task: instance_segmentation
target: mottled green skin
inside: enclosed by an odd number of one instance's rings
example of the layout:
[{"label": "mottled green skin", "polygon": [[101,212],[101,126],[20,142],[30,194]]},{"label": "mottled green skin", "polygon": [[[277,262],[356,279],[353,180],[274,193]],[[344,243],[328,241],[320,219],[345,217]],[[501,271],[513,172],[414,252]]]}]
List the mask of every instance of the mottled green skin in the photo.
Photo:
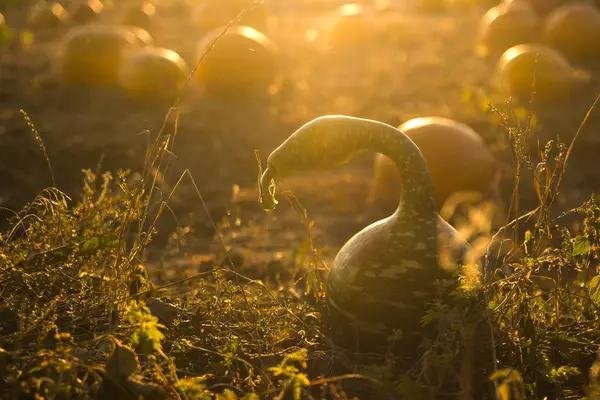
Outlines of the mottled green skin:
[{"label": "mottled green skin", "polygon": [[362,331],[374,333],[386,333],[392,328],[400,328],[406,333],[418,334],[420,321],[423,316],[426,302],[433,298],[436,292],[434,280],[452,277],[453,265],[440,267],[439,251],[453,251],[450,257],[455,260],[463,255],[468,247],[456,231],[438,216],[433,197],[433,188],[426,162],[418,148],[404,133],[389,125],[376,121],[346,116],[325,116],[314,119],[300,128],[270,154],[261,182],[264,197],[271,179],[279,179],[305,171],[325,170],[340,167],[361,153],[369,151],[381,153],[395,161],[403,179],[402,192],[398,207],[394,214],[365,228],[349,240],[338,253],[331,267],[327,282],[329,306],[357,324]]}]

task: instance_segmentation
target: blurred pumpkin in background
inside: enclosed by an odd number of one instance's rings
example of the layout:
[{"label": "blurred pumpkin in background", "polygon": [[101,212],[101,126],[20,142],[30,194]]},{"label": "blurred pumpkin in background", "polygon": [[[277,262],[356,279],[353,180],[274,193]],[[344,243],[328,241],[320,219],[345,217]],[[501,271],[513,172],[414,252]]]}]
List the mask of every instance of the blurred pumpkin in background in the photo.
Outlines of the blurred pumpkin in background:
[{"label": "blurred pumpkin in background", "polygon": [[329,33],[329,47],[333,50],[343,50],[367,45],[373,42],[376,32],[374,24],[375,22],[373,18],[361,4],[352,3],[342,5],[338,10],[337,17],[333,24]]},{"label": "blurred pumpkin in background", "polygon": [[153,46],[154,42],[153,38],[150,33],[146,30],[137,26],[129,25],[121,25],[119,29],[125,29],[129,30],[134,33],[140,45],[145,46]]},{"label": "blurred pumpkin in background", "polygon": [[482,56],[499,56],[507,49],[517,44],[533,42],[538,36],[538,31],[541,25],[541,20],[532,8],[526,3],[504,3],[497,6],[490,8],[484,15],[480,23],[479,40],[478,53]]},{"label": "blurred pumpkin in background", "polygon": [[270,15],[266,6],[262,3],[255,3],[254,0],[207,0],[199,9],[196,16],[196,24],[201,31],[207,32],[225,26],[244,10],[246,10],[234,24],[251,27],[262,32],[268,32],[270,27]]},{"label": "blurred pumpkin in background", "polygon": [[28,17],[28,22],[31,26],[43,28],[53,28],[64,24],[68,18],[68,14],[64,7],[59,2],[40,2],[33,6]]},{"label": "blurred pumpkin in background", "polygon": [[63,51],[59,64],[60,72],[65,83],[72,84],[97,85],[114,85],[119,83],[119,76],[124,58],[142,46],[139,38],[133,30],[121,26],[99,25],[89,25],[71,29],[66,36]]},{"label": "blurred pumpkin in background", "polygon": [[547,46],[535,44],[521,44],[506,50],[500,58],[497,65],[497,71],[500,82],[510,94],[527,98],[531,98],[535,83],[535,98],[545,100],[563,100],[568,99],[577,83],[583,83],[589,81],[590,77],[589,73],[579,69],[573,68],[566,58],[559,52]]},{"label": "blurred pumpkin in background", "polygon": [[93,21],[97,19],[104,10],[104,4],[99,0],[79,0],[72,5],[73,10],[71,13],[71,21],[76,24],[86,24]]},{"label": "blurred pumpkin in background", "polygon": [[[435,116],[410,119],[397,128],[405,133],[420,149],[427,163],[432,179],[436,204],[439,211],[449,196],[457,192],[472,191],[486,193],[494,188],[497,183],[497,166],[493,155],[479,134],[466,124],[447,118]],[[377,153],[374,164],[374,178],[370,201],[374,205],[391,209],[397,207],[401,191],[401,176],[395,163],[389,157]]]},{"label": "blurred pumpkin in background", "polygon": [[275,46],[267,36],[253,28],[245,26],[232,26],[216,42],[212,48],[211,47],[223,30],[217,29],[207,36],[198,44],[196,61],[204,56],[203,61],[198,67],[196,75],[199,82],[207,92],[216,95],[231,95],[235,96],[241,94],[267,92],[274,83],[278,72]]},{"label": "blurred pumpkin in background", "polygon": [[600,12],[594,5],[576,2],[562,6],[549,13],[546,19],[543,32],[544,42],[558,50],[569,58],[580,61],[590,61],[600,58]]},{"label": "blurred pumpkin in background", "polygon": [[156,13],[156,7],[151,3],[146,1],[142,1],[141,3],[130,6],[126,11],[122,23],[128,25],[137,26],[146,30],[150,29],[152,22]]},{"label": "blurred pumpkin in background", "polygon": [[505,3],[518,3],[525,2],[531,6],[535,10],[537,14],[541,16],[545,16],[556,8],[568,3],[574,0],[505,0]]},{"label": "blurred pumpkin in background", "polygon": [[130,98],[137,101],[154,100],[160,100],[173,101],[183,88],[190,74],[190,70],[187,64],[179,54],[169,49],[153,47],[147,47],[135,52],[125,59],[121,75],[121,84]]}]

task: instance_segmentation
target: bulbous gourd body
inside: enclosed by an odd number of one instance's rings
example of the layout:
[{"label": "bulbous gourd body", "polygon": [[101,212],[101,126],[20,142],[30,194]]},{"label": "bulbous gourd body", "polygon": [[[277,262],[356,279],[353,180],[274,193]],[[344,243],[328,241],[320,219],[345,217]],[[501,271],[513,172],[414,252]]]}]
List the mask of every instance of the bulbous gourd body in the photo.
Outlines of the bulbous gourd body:
[{"label": "bulbous gourd body", "polygon": [[190,74],[190,70],[187,64],[179,54],[169,49],[152,47],[148,47],[132,54],[127,58],[121,73],[121,85],[126,91],[130,98],[138,101],[151,100],[165,100],[170,101],[174,100],[184,86]]},{"label": "bulbous gourd body", "polygon": [[454,274],[458,272],[462,259],[469,247],[455,229],[441,219],[435,208],[431,180],[425,159],[415,144],[399,130],[381,122],[345,116],[324,116],[307,123],[293,134],[269,156],[261,181],[263,207],[272,208],[273,204],[268,202],[268,195],[272,182],[304,171],[332,169],[346,164],[357,155],[367,151],[381,152],[394,160],[404,179],[404,184],[397,209],[392,215],[365,228],[350,239],[337,254],[327,278],[327,297],[331,312],[341,316],[365,334],[389,335],[393,329],[402,329],[405,337],[419,336],[421,332],[420,322],[429,303],[437,294],[436,280],[449,279],[456,283]]},{"label": "bulbous gourd body", "polygon": [[218,95],[238,95],[248,93],[254,93],[267,92],[270,87],[276,81],[277,70],[276,48],[269,38],[255,29],[247,26],[232,26],[225,34],[221,36],[217,43],[209,50],[215,38],[221,34],[221,30],[217,29],[203,39],[197,47],[198,58],[206,54],[196,73],[196,77],[205,90],[211,94]]},{"label": "bulbous gourd body", "polygon": [[481,56],[497,56],[503,53],[506,49],[519,44],[532,42],[537,39],[539,30],[541,25],[541,20],[532,8],[525,3],[514,4],[512,3],[507,4],[503,3],[489,9],[482,18],[479,29],[479,44],[478,51]]},{"label": "bulbous gourd body", "polygon": [[[447,198],[455,192],[464,191],[474,191],[486,193],[496,184],[497,165],[493,155],[481,137],[468,125],[443,117],[432,116],[410,119],[397,128],[404,133],[418,146],[426,161],[433,181],[435,199],[438,210],[442,207]],[[388,208],[395,207],[401,192],[401,176],[393,160],[382,154],[377,154],[375,158],[373,187],[369,203],[382,207]]]},{"label": "bulbous gourd body", "polygon": [[505,51],[498,61],[497,68],[500,82],[509,93],[527,99],[531,98],[533,90],[537,99],[552,101],[565,100],[569,98],[577,84],[589,80],[589,75],[583,71],[573,68],[566,58],[559,52],[545,45],[523,44],[512,47]]},{"label": "bulbous gourd body", "polygon": [[[420,322],[426,311],[426,303],[436,298],[437,291],[436,280],[452,279],[469,250],[469,246],[452,226],[439,216],[431,221],[421,221],[418,230],[412,221],[398,223],[391,217],[374,223],[364,229],[351,238],[339,251],[330,269],[326,284],[329,306],[341,314],[360,330],[372,334],[385,334],[399,328],[403,329],[406,337],[421,335]],[[423,230],[434,232],[427,236],[422,234]]]},{"label": "bulbous gourd body", "polygon": [[600,58],[600,11],[594,5],[583,3],[570,3],[557,8],[548,15],[545,22],[543,32],[543,36],[545,43],[558,50],[569,58],[574,60],[583,61],[592,61]]}]

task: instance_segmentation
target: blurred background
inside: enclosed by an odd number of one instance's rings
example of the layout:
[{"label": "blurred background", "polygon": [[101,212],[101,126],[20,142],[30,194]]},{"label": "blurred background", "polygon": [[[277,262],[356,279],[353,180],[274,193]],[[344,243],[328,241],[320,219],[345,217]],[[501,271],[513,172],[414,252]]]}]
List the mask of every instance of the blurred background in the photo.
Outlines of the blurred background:
[{"label": "blurred background", "polygon": [[[169,193],[188,169],[169,202],[172,211],[161,217],[156,243],[162,258],[164,245],[184,230],[190,237],[188,254],[209,254],[219,247],[214,238],[214,228],[191,181],[192,176],[214,221],[222,227],[229,248],[237,252],[241,263],[253,266],[288,257],[302,245],[307,233],[295,210],[283,203],[276,213],[265,214],[257,203],[257,151],[263,159],[298,127],[321,114],[343,114],[379,120],[395,126],[418,117],[443,117],[464,125],[478,136],[476,148],[467,143],[456,151],[432,150],[429,162],[442,172],[435,186],[450,186],[439,200],[440,209],[449,194],[465,187],[452,187],[453,173],[469,181],[470,174],[482,168],[478,155],[493,158],[495,171],[471,189],[482,190],[506,217],[514,188],[514,144],[505,125],[521,126],[529,140],[521,145],[537,156],[547,140],[571,141],[597,93],[600,52],[600,12],[593,1],[388,0],[362,1],[349,4],[338,0],[192,1],[184,0],[40,1],[1,0],[0,95],[0,202],[4,219],[45,188],[54,184],[76,199],[83,178],[82,169],[111,172],[124,167],[141,172],[147,148],[162,128],[176,134],[170,148],[169,172],[158,180],[163,196]],[[378,201],[375,157],[371,153],[339,170],[296,177],[287,183],[315,222],[319,247],[329,256],[359,229],[393,211],[397,198]],[[598,113],[593,111],[576,144],[556,207],[563,211],[579,204],[600,188]],[[539,204],[530,178],[523,179],[518,208],[523,212]],[[538,97],[530,98],[532,59],[539,59]],[[185,255],[185,269],[204,259]],[[179,95],[177,109],[165,120],[169,107]],[[445,143],[435,134],[423,142]],[[536,43],[549,51],[522,46]]]}]

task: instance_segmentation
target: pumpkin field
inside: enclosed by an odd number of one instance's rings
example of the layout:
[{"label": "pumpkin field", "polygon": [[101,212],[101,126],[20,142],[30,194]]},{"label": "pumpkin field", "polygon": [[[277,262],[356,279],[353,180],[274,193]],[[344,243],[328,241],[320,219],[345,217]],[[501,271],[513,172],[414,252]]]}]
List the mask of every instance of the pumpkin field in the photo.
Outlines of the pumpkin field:
[{"label": "pumpkin field", "polygon": [[0,399],[579,399],[600,400],[600,206],[595,196],[600,189],[600,2],[589,0],[291,0],[0,0]]}]

